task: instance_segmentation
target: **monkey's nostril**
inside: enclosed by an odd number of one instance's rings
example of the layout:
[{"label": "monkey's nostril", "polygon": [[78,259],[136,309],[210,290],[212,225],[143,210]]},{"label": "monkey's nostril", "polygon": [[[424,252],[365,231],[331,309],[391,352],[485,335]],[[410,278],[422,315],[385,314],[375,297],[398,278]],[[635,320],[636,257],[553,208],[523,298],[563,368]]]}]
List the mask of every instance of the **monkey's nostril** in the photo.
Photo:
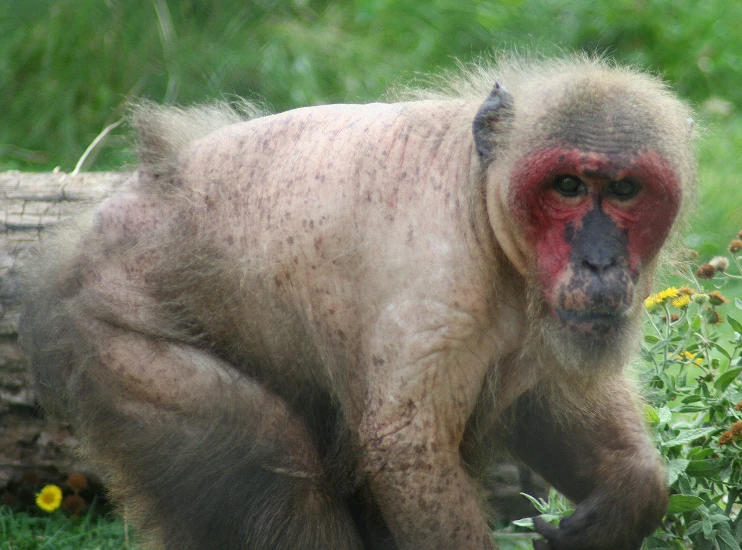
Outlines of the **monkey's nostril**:
[{"label": "monkey's nostril", "polygon": [[600,274],[607,270],[616,265],[615,259],[597,260],[589,259],[585,259],[582,263],[583,267],[591,272],[595,274]]}]

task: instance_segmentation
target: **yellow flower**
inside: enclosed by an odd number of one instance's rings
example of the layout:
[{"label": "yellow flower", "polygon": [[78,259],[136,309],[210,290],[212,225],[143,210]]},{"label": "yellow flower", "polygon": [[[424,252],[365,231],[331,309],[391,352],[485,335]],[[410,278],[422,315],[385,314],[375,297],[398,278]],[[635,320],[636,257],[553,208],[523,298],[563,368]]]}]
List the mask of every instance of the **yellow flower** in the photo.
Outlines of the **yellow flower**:
[{"label": "yellow flower", "polygon": [[702,365],[703,361],[702,357],[697,357],[698,354],[694,354],[687,351],[683,351],[682,353],[673,357],[673,359],[680,361],[685,361],[692,362],[697,365]]},{"label": "yellow flower", "polygon": [[655,294],[648,297],[644,302],[645,307],[650,310],[656,306],[663,304],[666,300],[671,299],[677,298],[679,293],[677,288],[671,287],[660,292]]},{"label": "yellow flower", "polygon": [[672,306],[673,306],[679,309],[683,309],[683,308],[687,307],[690,301],[690,296],[688,295],[683,295],[679,297],[672,301]]},{"label": "yellow flower", "polygon": [[676,298],[678,295],[678,289],[674,287],[670,287],[658,293],[656,296],[658,303],[662,303],[669,298]]},{"label": "yellow flower", "polygon": [[62,502],[62,491],[57,485],[46,485],[36,496],[36,503],[38,507],[47,512],[52,512],[58,508],[59,508]]}]

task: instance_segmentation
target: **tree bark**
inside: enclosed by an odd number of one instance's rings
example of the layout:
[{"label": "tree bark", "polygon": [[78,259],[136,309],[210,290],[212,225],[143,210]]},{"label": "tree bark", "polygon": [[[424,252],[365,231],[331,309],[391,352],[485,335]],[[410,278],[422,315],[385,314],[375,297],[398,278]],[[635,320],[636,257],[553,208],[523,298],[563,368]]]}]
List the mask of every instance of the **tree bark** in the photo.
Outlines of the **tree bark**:
[{"label": "tree bark", "polygon": [[81,174],[0,172],[0,494],[9,481],[19,479],[23,473],[32,470],[38,473],[41,479],[53,480],[75,471],[86,471],[85,465],[79,461],[74,452],[77,442],[66,423],[57,419],[45,418],[36,402],[31,374],[24,363],[17,342],[23,267],[37,243],[43,240],[45,234],[60,222],[81,213],[104,198],[130,177],[130,173],[87,173]]}]

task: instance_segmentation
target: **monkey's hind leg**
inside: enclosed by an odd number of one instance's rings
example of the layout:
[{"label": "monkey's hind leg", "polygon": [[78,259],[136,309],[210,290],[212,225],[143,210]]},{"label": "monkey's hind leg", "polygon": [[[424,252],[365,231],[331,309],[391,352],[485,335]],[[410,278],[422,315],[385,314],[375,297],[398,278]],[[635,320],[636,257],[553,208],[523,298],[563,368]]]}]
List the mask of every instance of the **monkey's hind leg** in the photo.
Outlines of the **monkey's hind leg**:
[{"label": "monkey's hind leg", "polygon": [[349,549],[362,547],[355,525],[342,502],[330,492],[317,451],[305,427],[280,397],[276,396],[211,354],[188,346],[153,340],[140,334],[95,323],[95,340],[86,335],[94,343],[78,380],[67,385],[77,400],[76,422],[88,453],[105,470],[114,499],[126,506],[127,513],[154,546],[169,549]]}]

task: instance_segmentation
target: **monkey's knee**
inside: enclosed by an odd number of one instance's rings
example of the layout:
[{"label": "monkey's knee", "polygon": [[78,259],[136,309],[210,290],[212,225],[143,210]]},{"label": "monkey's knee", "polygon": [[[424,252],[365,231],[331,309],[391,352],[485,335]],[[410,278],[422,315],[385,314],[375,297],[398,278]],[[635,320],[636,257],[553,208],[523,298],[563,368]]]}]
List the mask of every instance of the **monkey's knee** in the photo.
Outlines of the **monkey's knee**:
[{"label": "monkey's knee", "polygon": [[220,359],[193,347],[152,340],[136,333],[120,332],[101,341],[96,352],[97,366],[85,372],[85,390],[99,397],[81,397],[85,417],[78,426],[89,453],[106,472],[114,498],[125,505],[133,522],[167,549],[355,548],[361,546],[355,526],[341,499],[331,491],[317,448],[302,419],[280,398]]},{"label": "monkey's knee", "polygon": [[[235,548],[291,550],[300,548],[338,550],[352,550],[364,547],[354,522],[345,504],[329,491],[324,481],[298,478],[263,470],[252,473],[244,484],[244,490],[240,494],[244,507],[239,518],[241,524],[235,538]],[[232,548],[226,536],[223,543],[213,548]],[[172,548],[183,548],[175,544]]]},{"label": "monkey's knee", "polygon": [[234,401],[235,411],[228,411],[223,404],[210,412],[185,416],[161,412],[148,421],[154,421],[151,428],[133,419],[123,420],[128,423],[123,441],[133,448],[121,459],[109,462],[115,481],[113,491],[133,511],[140,527],[156,535],[167,549],[283,549],[306,548],[349,549],[362,547],[355,526],[340,498],[331,491],[311,440],[303,435],[303,426],[295,425],[291,417],[267,418],[259,410],[274,407],[268,400],[251,401],[252,411]]},{"label": "monkey's knee", "polygon": [[177,480],[172,479],[158,487],[150,485],[150,490],[146,496],[153,506],[147,510],[142,509],[140,501],[134,500],[134,511],[140,519],[138,526],[148,534],[154,534],[161,546],[169,550],[236,549],[263,550],[323,549],[334,550],[350,550],[363,548],[357,529],[344,504],[331,493],[321,479],[306,479],[266,469],[248,459],[238,464],[221,464],[212,460],[207,463],[198,461]]}]

